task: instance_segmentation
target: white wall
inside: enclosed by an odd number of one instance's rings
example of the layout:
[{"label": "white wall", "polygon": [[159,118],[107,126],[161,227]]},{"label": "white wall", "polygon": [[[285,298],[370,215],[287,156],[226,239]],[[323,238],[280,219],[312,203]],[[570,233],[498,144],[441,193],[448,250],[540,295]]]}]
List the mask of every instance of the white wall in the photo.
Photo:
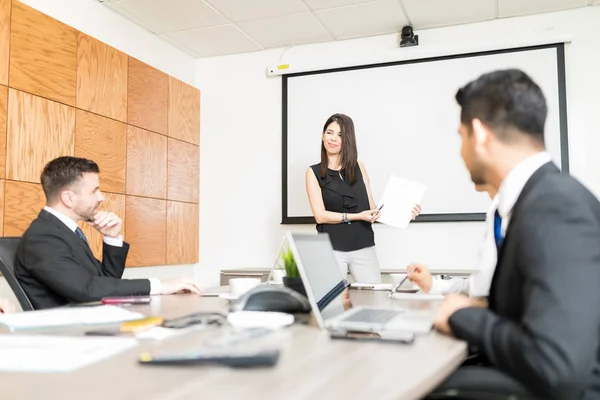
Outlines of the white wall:
[{"label": "white wall", "polygon": [[[359,64],[390,58],[407,49],[399,49],[396,35],[289,48],[280,60],[282,49],[197,60],[197,86],[202,88],[203,98],[201,122],[200,276],[214,284],[221,268],[268,267],[273,263],[284,229],[314,231],[314,226],[281,226],[281,78],[266,78],[266,67],[284,61],[293,65]],[[597,47],[600,42],[600,6],[571,11],[427,30],[418,32],[421,45],[409,51],[431,55],[458,46],[477,47],[521,42],[525,38],[563,34],[574,34],[573,42],[567,46],[567,85],[571,172],[600,195],[600,158],[596,153],[600,146],[600,137],[597,133],[600,122],[600,81],[597,74],[600,69],[600,54]],[[476,252],[483,230],[483,223],[414,223],[405,231],[398,231],[382,226],[376,226],[376,241],[382,268],[401,268],[411,261],[425,262],[436,268],[473,268],[476,264]],[[315,163],[320,155],[315,153]]]},{"label": "white wall", "polygon": [[[185,82],[195,86],[195,60],[189,56],[144,29],[137,26],[94,0],[22,0],[22,2],[109,45],[158,69]],[[141,268],[130,268],[125,271],[124,278],[141,278],[154,277],[165,279],[194,276],[197,264],[193,265],[145,267]],[[12,292],[2,276],[0,279],[0,297],[14,299]]]}]

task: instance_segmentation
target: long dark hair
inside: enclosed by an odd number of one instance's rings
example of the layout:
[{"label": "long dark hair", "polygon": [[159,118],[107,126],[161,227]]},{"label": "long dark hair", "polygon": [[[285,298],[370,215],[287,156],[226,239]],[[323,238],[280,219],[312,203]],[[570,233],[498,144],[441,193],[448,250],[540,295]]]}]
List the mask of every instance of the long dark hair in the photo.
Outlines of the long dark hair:
[{"label": "long dark hair", "polygon": [[[357,150],[354,125],[353,121],[349,116],[342,114],[334,114],[328,118],[323,127],[323,133],[325,133],[329,125],[334,122],[338,123],[340,127],[342,139],[342,144],[340,158],[341,171],[343,170],[347,181],[352,185],[356,182],[356,168],[358,164],[358,154]],[[322,178],[327,177],[328,160],[327,153],[323,141],[321,141],[321,156],[320,173]]]}]

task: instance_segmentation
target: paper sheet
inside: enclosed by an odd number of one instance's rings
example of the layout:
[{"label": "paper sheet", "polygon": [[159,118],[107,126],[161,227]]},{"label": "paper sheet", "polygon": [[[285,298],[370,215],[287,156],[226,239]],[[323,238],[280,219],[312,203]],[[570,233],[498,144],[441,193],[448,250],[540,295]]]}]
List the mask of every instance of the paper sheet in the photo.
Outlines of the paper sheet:
[{"label": "paper sheet", "polygon": [[0,325],[7,326],[10,330],[31,329],[75,325],[83,325],[100,324],[117,323],[145,318],[143,314],[132,312],[119,307],[106,305],[106,306],[79,307],[73,308],[61,308],[39,311],[33,311],[10,314],[0,314]]},{"label": "paper sheet", "polygon": [[420,292],[414,293],[408,293],[396,292],[391,295],[391,299],[404,300],[444,300],[444,295],[438,294],[432,294]]},{"label": "paper sheet", "polygon": [[383,206],[380,212],[379,222],[395,227],[406,229],[412,218],[412,210],[415,205],[421,203],[426,190],[424,185],[417,183],[392,175],[389,179],[380,202],[378,204]]},{"label": "paper sheet", "polygon": [[0,335],[0,371],[11,372],[69,372],[115,355],[137,345],[137,340],[130,338],[107,338],[71,337],[36,335],[10,335]]}]

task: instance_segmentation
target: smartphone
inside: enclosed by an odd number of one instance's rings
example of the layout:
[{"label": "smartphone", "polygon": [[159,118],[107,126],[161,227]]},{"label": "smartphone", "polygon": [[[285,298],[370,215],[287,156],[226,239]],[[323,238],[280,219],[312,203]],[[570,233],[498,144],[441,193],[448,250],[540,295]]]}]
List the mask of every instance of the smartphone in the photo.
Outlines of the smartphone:
[{"label": "smartphone", "polygon": [[186,365],[217,364],[226,365],[232,367],[259,367],[274,366],[278,361],[280,352],[278,349],[270,350],[263,350],[241,349],[234,350],[230,349],[224,350],[220,349],[216,350],[205,349],[200,351],[178,354],[166,354],[162,355],[149,353],[142,353],[139,357],[138,362],[143,365]]},{"label": "smartphone", "polygon": [[88,331],[85,332],[85,335],[90,336],[115,336],[123,334],[118,326],[117,327],[113,327]]},{"label": "smartphone", "polygon": [[339,339],[361,341],[396,343],[409,344],[413,343],[415,335],[411,332],[396,331],[374,332],[360,332],[338,331],[330,331],[330,337],[333,339]]},{"label": "smartphone", "polygon": [[185,316],[164,321],[162,326],[166,328],[177,329],[181,329],[200,324],[205,325],[209,325],[220,326],[225,322],[226,318],[223,314],[213,313],[200,312],[198,313],[190,314]]},{"label": "smartphone", "polygon": [[149,304],[151,301],[151,296],[124,296],[122,297],[105,297],[101,299],[102,304],[108,305],[125,304]]}]

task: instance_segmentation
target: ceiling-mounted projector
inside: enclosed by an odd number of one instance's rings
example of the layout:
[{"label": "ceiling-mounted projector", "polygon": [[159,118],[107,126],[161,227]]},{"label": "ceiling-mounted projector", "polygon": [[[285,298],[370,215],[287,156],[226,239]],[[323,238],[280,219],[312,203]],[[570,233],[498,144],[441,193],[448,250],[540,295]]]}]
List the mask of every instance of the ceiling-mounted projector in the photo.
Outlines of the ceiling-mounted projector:
[{"label": "ceiling-mounted projector", "polygon": [[418,35],[414,35],[413,29],[412,26],[408,25],[403,27],[401,32],[400,39],[400,46],[401,48],[406,47],[410,47],[419,45],[418,40]]}]

